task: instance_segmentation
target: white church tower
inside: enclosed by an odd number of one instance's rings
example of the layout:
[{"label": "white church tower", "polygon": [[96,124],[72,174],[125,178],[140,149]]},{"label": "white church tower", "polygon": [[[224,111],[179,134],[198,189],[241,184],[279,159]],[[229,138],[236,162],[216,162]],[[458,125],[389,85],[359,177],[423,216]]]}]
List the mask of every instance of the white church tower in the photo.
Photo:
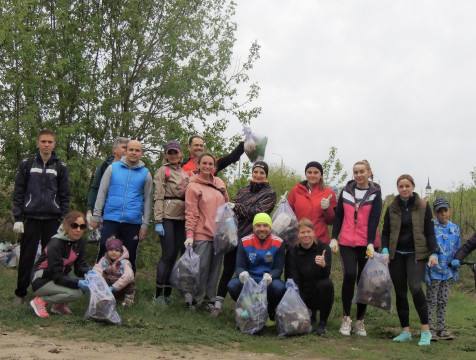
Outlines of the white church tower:
[{"label": "white church tower", "polygon": [[429,182],[429,178],[428,176],[428,181],[427,185],[425,189],[425,198],[427,198],[427,199],[431,196],[432,192],[432,189]]}]

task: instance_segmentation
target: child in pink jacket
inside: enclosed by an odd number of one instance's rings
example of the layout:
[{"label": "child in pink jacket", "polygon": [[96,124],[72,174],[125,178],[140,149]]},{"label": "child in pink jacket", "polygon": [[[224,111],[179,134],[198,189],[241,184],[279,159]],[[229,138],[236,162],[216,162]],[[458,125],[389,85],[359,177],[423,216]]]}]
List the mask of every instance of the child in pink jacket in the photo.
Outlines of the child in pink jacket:
[{"label": "child in pink jacket", "polygon": [[93,270],[102,276],[110,287],[110,289],[117,301],[122,301],[121,306],[131,306],[134,302],[136,284],[135,284],[134,273],[130,261],[128,260],[129,254],[126,248],[123,246],[122,241],[111,236],[106,243],[106,254],[101,259],[93,268]]}]

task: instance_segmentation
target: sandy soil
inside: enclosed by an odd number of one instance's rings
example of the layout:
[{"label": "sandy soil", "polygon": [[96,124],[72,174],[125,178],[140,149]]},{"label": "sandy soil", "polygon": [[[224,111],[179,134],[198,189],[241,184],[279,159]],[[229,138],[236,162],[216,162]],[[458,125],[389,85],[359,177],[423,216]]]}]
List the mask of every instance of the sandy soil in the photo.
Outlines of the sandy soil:
[{"label": "sandy soil", "polygon": [[151,359],[159,359],[163,360],[174,359],[191,359],[200,360],[205,359],[209,360],[214,359],[258,359],[262,360],[273,359],[275,360],[284,358],[271,354],[259,354],[233,350],[223,351],[206,347],[199,347],[191,351],[171,350],[170,345],[166,351],[159,346],[151,346],[147,345],[139,347],[135,345],[129,344],[119,347],[106,343],[91,343],[83,341],[61,340],[50,338],[44,338],[28,334],[21,331],[9,332],[11,331],[2,331],[0,337],[0,360],[94,360],[99,360],[112,359],[116,360]]}]

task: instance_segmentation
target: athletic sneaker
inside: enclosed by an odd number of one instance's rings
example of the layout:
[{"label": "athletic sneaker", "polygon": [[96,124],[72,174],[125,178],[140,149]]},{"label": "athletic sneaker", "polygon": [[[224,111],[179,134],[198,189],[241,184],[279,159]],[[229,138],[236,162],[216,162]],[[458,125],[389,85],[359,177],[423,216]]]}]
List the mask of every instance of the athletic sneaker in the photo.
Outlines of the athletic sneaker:
[{"label": "athletic sneaker", "polygon": [[419,346],[429,346],[431,341],[431,334],[429,330],[422,330],[421,333],[420,341],[418,343]]},{"label": "athletic sneaker", "polygon": [[22,297],[16,296],[14,300],[13,301],[13,305],[16,306],[21,306],[25,301],[25,297]]},{"label": "athletic sneaker", "polygon": [[318,326],[315,332],[316,334],[320,336],[326,334],[326,329],[327,323],[322,321],[320,322],[319,322]]},{"label": "athletic sneaker", "polygon": [[441,330],[440,329],[437,333],[437,335],[440,339],[445,340],[453,340],[454,338],[454,337],[450,332],[445,329]]},{"label": "athletic sneaker", "polygon": [[222,309],[217,307],[213,307],[213,308],[210,312],[211,316],[217,317],[218,316],[222,313]]},{"label": "athletic sneaker", "polygon": [[350,335],[351,329],[351,325],[352,321],[350,317],[351,316],[343,316],[340,329],[339,332],[343,335],[351,336]]},{"label": "athletic sneaker", "polygon": [[194,312],[196,312],[196,304],[192,303],[186,303],[187,308],[191,311]]},{"label": "athletic sneaker", "polygon": [[214,303],[210,302],[209,301],[206,305],[206,308],[207,312],[211,313],[214,308],[215,308]]},{"label": "athletic sneaker", "polygon": [[412,337],[411,338],[411,333],[408,332],[404,330],[402,330],[402,331],[398,336],[393,339],[393,341],[398,342],[404,342],[411,341]]},{"label": "athletic sneaker", "polygon": [[430,330],[431,336],[431,341],[438,341],[438,337],[435,331],[434,330]]},{"label": "athletic sneaker", "polygon": [[50,311],[55,314],[71,315],[72,313],[70,309],[68,308],[66,303],[61,303],[63,304],[55,304],[52,306]]},{"label": "athletic sneaker", "polygon": [[161,296],[155,297],[154,296],[153,303],[159,306],[160,307],[165,307],[167,305],[166,302],[165,297],[163,295],[159,295]]},{"label": "athletic sneaker", "polygon": [[357,320],[354,327],[354,332],[359,336],[367,336],[367,335],[364,324],[364,320]]},{"label": "athletic sneaker", "polygon": [[42,301],[39,300],[39,297],[35,297],[34,299],[30,301],[30,305],[35,312],[37,316],[42,317],[48,317],[49,315],[46,309],[46,303]]}]

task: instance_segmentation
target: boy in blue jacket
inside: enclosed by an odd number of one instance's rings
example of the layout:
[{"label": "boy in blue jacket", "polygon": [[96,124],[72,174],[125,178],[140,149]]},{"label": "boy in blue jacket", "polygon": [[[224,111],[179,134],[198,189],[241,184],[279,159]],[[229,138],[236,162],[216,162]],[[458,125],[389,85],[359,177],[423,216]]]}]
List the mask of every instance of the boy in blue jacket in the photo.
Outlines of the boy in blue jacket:
[{"label": "boy in blue jacket", "polygon": [[[451,213],[449,203],[446,198],[437,198],[433,204],[433,208],[436,219],[434,221],[434,228],[437,242],[438,252],[438,264],[432,268],[427,267],[426,279],[427,287],[428,322],[433,341],[440,339],[447,340],[451,340],[455,337],[445,328],[446,307],[449,295],[451,283],[458,280],[458,270],[450,266],[457,250],[460,246],[460,228],[449,220]],[[434,325],[434,311],[435,305],[437,308],[437,321],[436,332]]]}]

